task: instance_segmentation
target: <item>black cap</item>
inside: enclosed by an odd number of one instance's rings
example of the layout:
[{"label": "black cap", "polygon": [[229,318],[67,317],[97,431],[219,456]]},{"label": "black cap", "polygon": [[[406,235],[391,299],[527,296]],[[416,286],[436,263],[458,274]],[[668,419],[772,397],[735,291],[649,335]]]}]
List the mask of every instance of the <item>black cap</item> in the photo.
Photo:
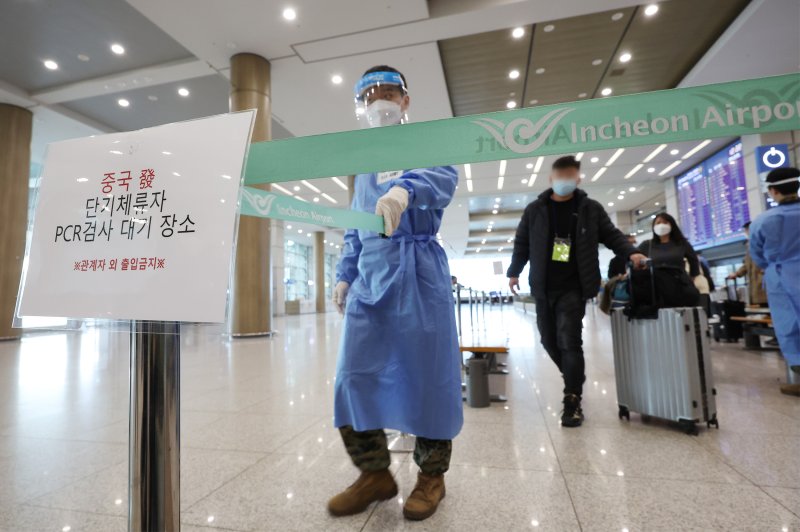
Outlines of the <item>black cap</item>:
[{"label": "black cap", "polygon": [[767,183],[772,183],[782,181],[786,179],[792,179],[790,178],[800,177],[800,171],[798,168],[790,167],[782,167],[773,170],[769,172],[766,178]]}]

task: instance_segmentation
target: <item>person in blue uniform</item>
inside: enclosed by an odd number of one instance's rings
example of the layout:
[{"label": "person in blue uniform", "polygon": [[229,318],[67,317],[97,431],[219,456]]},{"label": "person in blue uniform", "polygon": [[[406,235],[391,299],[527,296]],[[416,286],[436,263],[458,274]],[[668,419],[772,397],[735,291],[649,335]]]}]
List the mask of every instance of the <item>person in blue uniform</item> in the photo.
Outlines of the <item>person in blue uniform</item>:
[{"label": "person in blue uniform", "polygon": [[[364,230],[347,230],[344,249],[337,268],[334,302],[344,317],[335,388],[335,426],[340,429],[347,451],[362,474],[354,484],[328,502],[329,512],[334,515],[350,515],[364,511],[373,502],[394,497],[399,490],[389,470],[390,458],[384,428],[416,435],[415,461],[420,469],[416,486],[402,509],[407,519],[422,520],[434,513],[445,494],[444,473],[448,470],[453,439],[459,432],[463,423],[460,355],[452,299],[451,279],[446,254],[436,240],[444,209],[451,202],[459,176],[452,166],[363,174],[356,176],[352,209],[375,213],[384,217],[384,235]],[[410,101],[404,76],[392,67],[380,66],[367,71],[355,88],[357,117],[368,127],[402,127]]]},{"label": "person in blue uniform", "polygon": [[[765,271],[765,283],[773,324],[780,348],[791,371],[800,375],[800,238],[800,200],[797,193],[800,188],[800,169],[788,167],[771,170],[766,179],[769,194],[779,205],[759,215],[750,225],[750,254],[753,261]],[[800,384],[787,384],[780,387],[783,394],[800,396]]]}]

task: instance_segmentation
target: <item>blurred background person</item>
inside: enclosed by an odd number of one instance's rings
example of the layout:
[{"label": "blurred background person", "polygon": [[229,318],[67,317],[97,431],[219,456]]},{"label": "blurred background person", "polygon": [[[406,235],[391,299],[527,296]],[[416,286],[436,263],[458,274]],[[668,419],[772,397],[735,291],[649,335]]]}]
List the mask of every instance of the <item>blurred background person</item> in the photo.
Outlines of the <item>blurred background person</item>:
[{"label": "blurred background person", "polygon": [[751,222],[747,222],[743,227],[746,236],[748,241],[743,264],[737,271],[727,276],[728,280],[745,277],[748,286],[748,303],[752,306],[766,306],[768,301],[766,291],[764,288],[764,270],[754,263],[750,255],[749,244],[750,233],[749,230]]},{"label": "blurred background person", "polygon": [[[800,200],[797,193],[800,188],[800,169],[788,167],[772,170],[766,178],[768,193],[778,205],[758,216],[751,226],[750,253],[753,261],[765,271],[766,286],[774,329],[783,355],[790,370],[800,376],[800,237]],[[781,386],[781,393],[800,396],[800,384],[790,384]]]}]

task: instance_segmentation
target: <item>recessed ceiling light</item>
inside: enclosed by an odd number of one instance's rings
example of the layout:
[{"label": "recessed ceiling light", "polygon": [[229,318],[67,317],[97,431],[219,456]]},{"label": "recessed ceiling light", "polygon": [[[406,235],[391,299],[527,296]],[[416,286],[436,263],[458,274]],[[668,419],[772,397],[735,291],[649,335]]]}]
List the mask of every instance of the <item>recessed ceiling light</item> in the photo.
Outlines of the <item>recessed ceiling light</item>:
[{"label": "recessed ceiling light", "polygon": [[290,7],[288,7],[284,9],[282,14],[284,19],[291,21],[296,19],[297,15],[296,10]]},{"label": "recessed ceiling light", "polygon": [[58,65],[54,60],[48,59],[43,62],[43,63],[46,68],[50,70],[56,70],[58,69]]},{"label": "recessed ceiling light", "polygon": [[614,202],[609,202],[606,204],[610,207],[614,206]]},{"label": "recessed ceiling light", "polygon": [[148,98],[148,100],[153,101],[157,101],[158,99],[158,97],[154,95],[149,95]]},{"label": "recessed ceiling light", "polygon": [[543,74],[545,72],[545,68],[541,67],[539,69],[538,67],[535,71],[536,74]]},{"label": "recessed ceiling light", "polygon": [[522,27],[517,27],[512,30],[512,36],[513,38],[518,39],[522,38],[525,34],[525,29]]},{"label": "recessed ceiling light", "polygon": [[516,107],[517,105],[515,101],[512,100],[507,102],[506,106],[508,109],[512,109]]},{"label": "recessed ceiling light", "polygon": [[597,163],[599,160],[599,158],[595,156],[590,159],[591,163]]},{"label": "recessed ceiling light", "polygon": [[556,27],[552,24],[548,24],[543,28],[545,32],[552,32],[555,28]]},{"label": "recessed ceiling light", "polygon": [[656,4],[650,4],[645,8],[644,13],[647,16],[652,16],[656,14],[659,10],[659,6]]},{"label": "recessed ceiling light", "polygon": [[532,169],[533,167],[533,163],[527,163],[526,165],[526,169]]},{"label": "recessed ceiling light", "polygon": [[619,58],[620,62],[625,63],[629,62],[631,60],[632,56],[629,52],[625,52],[621,54]]},{"label": "recessed ceiling light", "polygon": [[497,208],[496,210],[495,208],[492,212],[492,214],[495,214],[495,216],[498,212]]},{"label": "recessed ceiling light", "polygon": [[514,69],[515,70],[511,70],[508,75],[510,79],[515,79],[519,78],[520,74],[520,73],[518,70]]},{"label": "recessed ceiling light", "polygon": [[624,196],[620,195],[618,195],[617,198],[619,200],[623,200],[624,198]]},{"label": "recessed ceiling light", "polygon": [[296,184],[293,188],[294,191],[296,192],[301,190],[302,189],[298,186]]},{"label": "recessed ceiling light", "polygon": [[579,96],[577,97],[582,99],[587,97],[587,93],[583,92],[578,95]]},{"label": "recessed ceiling light", "polygon": [[337,85],[342,83],[343,81],[343,79],[341,75],[335,74],[337,75],[333,75],[331,79],[332,83],[337,84]]},{"label": "recessed ceiling light", "polygon": [[313,202],[318,203],[320,200],[320,198],[318,197],[314,197],[313,200]]},{"label": "recessed ceiling light", "polygon": [[117,102],[119,106],[124,107],[128,107],[130,106],[130,102],[127,99],[121,98]]},{"label": "recessed ceiling light", "polygon": [[117,43],[113,43],[110,48],[113,53],[117,55],[121,55],[125,53],[125,48],[121,45]]},{"label": "recessed ceiling light", "polygon": [[596,59],[592,61],[592,65],[594,66],[598,66],[598,65],[602,64],[602,59]]},{"label": "recessed ceiling light", "polygon": [[611,88],[607,87],[601,91],[601,94],[604,96],[609,96],[613,92]]},{"label": "recessed ceiling light", "polygon": [[575,159],[578,161],[581,161],[584,154],[584,152],[579,152],[575,155]]},{"label": "recessed ceiling light", "polygon": [[612,21],[617,21],[623,18],[624,14],[622,12],[618,12],[614,14],[611,16]]},{"label": "recessed ceiling light", "polygon": [[522,178],[521,181],[522,184],[527,184],[528,180],[527,178]]},{"label": "recessed ceiling light", "polygon": [[676,155],[680,152],[679,151],[678,149],[673,149],[671,150],[670,151],[670,155]]},{"label": "recessed ceiling light", "polygon": [[649,167],[647,170],[648,173],[652,173],[655,172],[655,168],[653,167]]},{"label": "recessed ceiling light", "polygon": [[531,105],[535,105],[538,104],[538,99],[533,99],[529,101],[530,106]]},{"label": "recessed ceiling light", "polygon": [[190,93],[189,90],[184,87],[182,87],[177,90],[178,94],[183,97],[188,97]]},{"label": "recessed ceiling light", "polygon": [[660,202],[655,202],[655,206],[659,206],[660,204]]},{"label": "recessed ceiling light", "polygon": [[85,54],[78,54],[77,58],[81,61],[86,62],[88,62],[90,59],[91,58],[87,55]]},{"label": "recessed ceiling light", "polygon": [[632,186],[631,188],[630,186],[628,190],[631,192],[635,192],[636,188]]}]

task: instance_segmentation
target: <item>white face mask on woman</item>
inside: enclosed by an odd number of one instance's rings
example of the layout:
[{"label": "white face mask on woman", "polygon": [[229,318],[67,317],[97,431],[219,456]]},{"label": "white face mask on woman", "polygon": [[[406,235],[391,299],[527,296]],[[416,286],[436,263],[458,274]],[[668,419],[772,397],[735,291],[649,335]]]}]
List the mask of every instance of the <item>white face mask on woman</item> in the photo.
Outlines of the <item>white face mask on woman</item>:
[{"label": "white face mask on woman", "polygon": [[654,225],[654,233],[658,236],[664,236],[670,234],[672,229],[670,224],[658,223]]}]

